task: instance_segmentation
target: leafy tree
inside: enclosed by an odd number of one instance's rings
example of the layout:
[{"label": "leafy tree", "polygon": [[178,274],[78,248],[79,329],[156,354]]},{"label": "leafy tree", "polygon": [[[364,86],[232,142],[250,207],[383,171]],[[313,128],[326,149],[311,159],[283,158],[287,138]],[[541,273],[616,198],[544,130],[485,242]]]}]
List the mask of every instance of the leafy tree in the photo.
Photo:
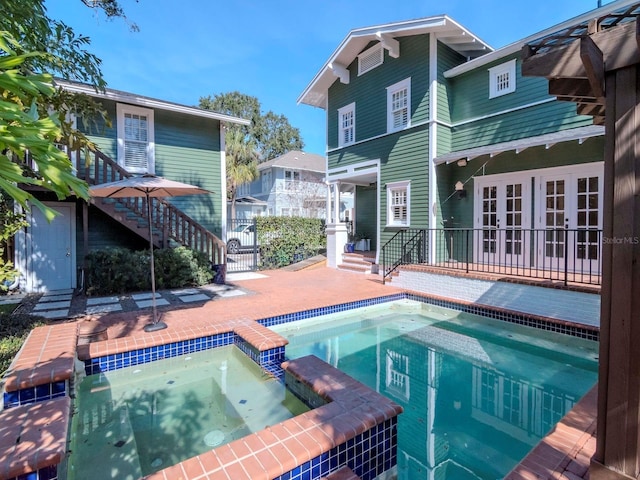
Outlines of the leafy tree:
[{"label": "leafy tree", "polygon": [[250,120],[252,125],[248,127],[241,127],[245,134],[249,135],[252,129],[254,124],[259,123],[261,114],[261,105],[257,98],[249,95],[243,94],[237,91],[233,91],[225,94],[218,94],[213,97],[209,96],[199,98],[199,107],[205,109]]},{"label": "leafy tree", "polygon": [[[93,119],[100,114],[108,124],[105,111],[87,96],[70,93],[54,86],[54,75],[91,84],[99,91],[106,86],[100,68],[101,61],[85,49],[91,43],[88,37],[78,35],[68,26],[47,16],[43,0],[3,0],[0,18],[0,195],[18,203],[27,211],[32,204],[38,207],[51,222],[56,212],[45,206],[22,186],[26,185],[35,186],[55,193],[60,200],[72,195],[88,200],[88,185],[77,178],[68,155],[56,147],[60,142],[74,148],[94,149],[94,145],[71,125],[71,113],[84,119]],[[103,10],[108,17],[126,17],[117,0],[82,0],[87,6]],[[4,228],[0,235],[0,245],[4,246],[7,239],[23,226],[23,218],[7,214],[12,208],[3,213]],[[12,265],[1,256],[0,261],[0,279],[5,280],[11,275]]]},{"label": "leafy tree", "polygon": [[237,196],[237,190],[238,186],[244,183],[253,181],[258,177],[257,162],[257,155],[255,147],[251,139],[247,139],[241,129],[237,128],[230,128],[225,137],[226,144],[227,176],[227,196],[231,203],[231,218],[235,218],[235,204]]},{"label": "leafy tree", "polygon": [[54,145],[62,138],[62,127],[57,114],[47,114],[47,108],[51,105],[56,90],[52,83],[52,77],[47,74],[26,74],[21,69],[27,61],[35,57],[47,55],[32,52],[21,54],[16,53],[21,46],[12,36],[5,32],[0,32],[0,152],[0,188],[12,198],[28,209],[28,201],[39,207],[49,220],[53,218],[54,212],[36,199],[33,195],[18,185],[25,184],[41,187],[55,193],[61,199],[73,194],[88,200],[88,187],[85,182],[75,176],[69,157]]},{"label": "leafy tree", "polygon": [[293,150],[303,150],[304,144],[300,135],[299,129],[291,126],[287,118],[283,115],[278,115],[271,111],[262,114],[260,101],[255,97],[235,91],[214,96],[201,97],[199,101],[199,107],[250,120],[251,124],[246,127],[231,127],[232,129],[239,128],[252,140],[256,147],[259,157],[259,161],[265,161],[269,160]]},{"label": "leafy tree", "polygon": [[[40,208],[50,221],[55,213],[39,202],[20,186],[24,184],[35,185],[54,192],[60,200],[72,194],[88,199],[88,185],[76,178],[69,157],[55,147],[56,142],[67,145],[74,150],[79,148],[94,149],[94,145],[70,123],[71,113],[83,119],[85,125],[91,125],[97,116],[101,116],[105,123],[110,124],[106,112],[88,96],[69,92],[55,87],[53,75],[90,84],[102,91],[106,85],[100,68],[101,60],[85,49],[90,43],[89,37],[78,35],[63,22],[47,17],[44,0],[3,0],[0,22],[0,188],[27,210],[30,202]],[[119,0],[80,0],[86,5],[97,10],[102,10],[108,18],[120,17],[126,19]]]},{"label": "leafy tree", "polygon": [[262,158],[267,160],[275,158],[292,150],[302,150],[304,146],[298,129],[291,126],[287,118],[283,114],[277,115],[270,110],[265,115],[261,116],[260,120],[256,125],[254,129],[254,134],[261,153]]},{"label": "leafy tree", "polygon": [[96,10],[102,10],[109,19],[117,18],[121,18],[128,23],[132,31],[139,31],[138,27],[135,23],[131,23],[126,16],[124,10],[121,6],[119,0],[81,0],[86,6]]},{"label": "leafy tree", "polygon": [[97,89],[103,89],[106,85],[100,69],[101,60],[85,49],[90,44],[90,40],[87,36],[77,35],[72,29],[62,22],[48,17],[44,5],[44,0],[3,0],[2,5],[3,13],[0,17],[0,31],[7,31],[17,42],[14,46],[17,55],[32,52],[39,52],[45,55],[32,55],[23,63],[22,72],[41,72],[59,76],[71,80],[77,80],[94,85]]}]

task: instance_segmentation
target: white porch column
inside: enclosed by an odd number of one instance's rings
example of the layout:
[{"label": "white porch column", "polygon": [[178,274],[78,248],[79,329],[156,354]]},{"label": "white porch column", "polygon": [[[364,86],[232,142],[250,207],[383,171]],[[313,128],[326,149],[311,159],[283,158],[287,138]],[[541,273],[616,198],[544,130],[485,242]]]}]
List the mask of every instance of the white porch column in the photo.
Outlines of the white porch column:
[{"label": "white porch column", "polygon": [[340,192],[341,186],[340,182],[335,182],[334,185],[334,223],[340,223]]},{"label": "white porch column", "polygon": [[332,213],[332,196],[331,194],[332,184],[328,183],[326,185],[327,189],[326,190],[326,203],[325,207],[326,211],[325,214],[326,224],[328,225],[334,223],[334,219]]},{"label": "white porch column", "polygon": [[344,251],[344,246],[348,239],[346,223],[340,221],[340,182],[335,182],[328,185],[328,205],[326,230],[327,240],[327,266],[335,268],[342,263],[342,254]]}]

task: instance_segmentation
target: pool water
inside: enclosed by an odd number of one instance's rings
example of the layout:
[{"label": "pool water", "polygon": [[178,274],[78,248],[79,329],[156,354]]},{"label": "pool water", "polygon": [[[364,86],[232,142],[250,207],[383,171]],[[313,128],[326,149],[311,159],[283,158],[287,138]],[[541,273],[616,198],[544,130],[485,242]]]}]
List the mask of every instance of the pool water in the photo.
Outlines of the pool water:
[{"label": "pool water", "polygon": [[464,480],[502,478],[527,454],[596,382],[598,346],[596,342],[545,331],[409,300],[404,300],[271,327],[288,339],[287,358],[294,358],[313,354],[402,405],[405,411],[398,418],[398,479],[410,480],[431,478]]},{"label": "pool water", "polygon": [[68,475],[68,479],[136,479],[162,469],[309,410],[309,408],[287,391],[281,382],[263,373],[260,367],[234,346],[226,346],[87,377],[79,384],[72,421]]}]

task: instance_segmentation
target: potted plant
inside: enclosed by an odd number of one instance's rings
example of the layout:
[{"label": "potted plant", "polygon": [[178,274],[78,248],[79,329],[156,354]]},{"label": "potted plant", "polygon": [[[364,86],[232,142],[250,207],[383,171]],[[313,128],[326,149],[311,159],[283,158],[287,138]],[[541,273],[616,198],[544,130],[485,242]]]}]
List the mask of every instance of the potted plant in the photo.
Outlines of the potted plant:
[{"label": "potted plant", "polygon": [[347,253],[354,253],[355,249],[355,234],[349,232],[348,236],[348,240],[344,247],[344,252]]},{"label": "potted plant", "polygon": [[367,235],[362,233],[363,232],[357,232],[354,240],[355,242],[354,249],[358,251],[369,251],[370,249],[370,240]]}]

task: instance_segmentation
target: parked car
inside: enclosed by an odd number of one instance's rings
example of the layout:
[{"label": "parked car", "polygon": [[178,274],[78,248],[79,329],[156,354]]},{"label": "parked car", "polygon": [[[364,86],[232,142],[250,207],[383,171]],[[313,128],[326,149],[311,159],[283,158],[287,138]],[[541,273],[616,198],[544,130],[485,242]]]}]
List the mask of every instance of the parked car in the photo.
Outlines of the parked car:
[{"label": "parked car", "polygon": [[227,252],[231,254],[235,254],[239,253],[243,250],[252,249],[256,244],[255,229],[253,223],[248,223],[246,224],[241,224],[228,233],[227,246]]}]

